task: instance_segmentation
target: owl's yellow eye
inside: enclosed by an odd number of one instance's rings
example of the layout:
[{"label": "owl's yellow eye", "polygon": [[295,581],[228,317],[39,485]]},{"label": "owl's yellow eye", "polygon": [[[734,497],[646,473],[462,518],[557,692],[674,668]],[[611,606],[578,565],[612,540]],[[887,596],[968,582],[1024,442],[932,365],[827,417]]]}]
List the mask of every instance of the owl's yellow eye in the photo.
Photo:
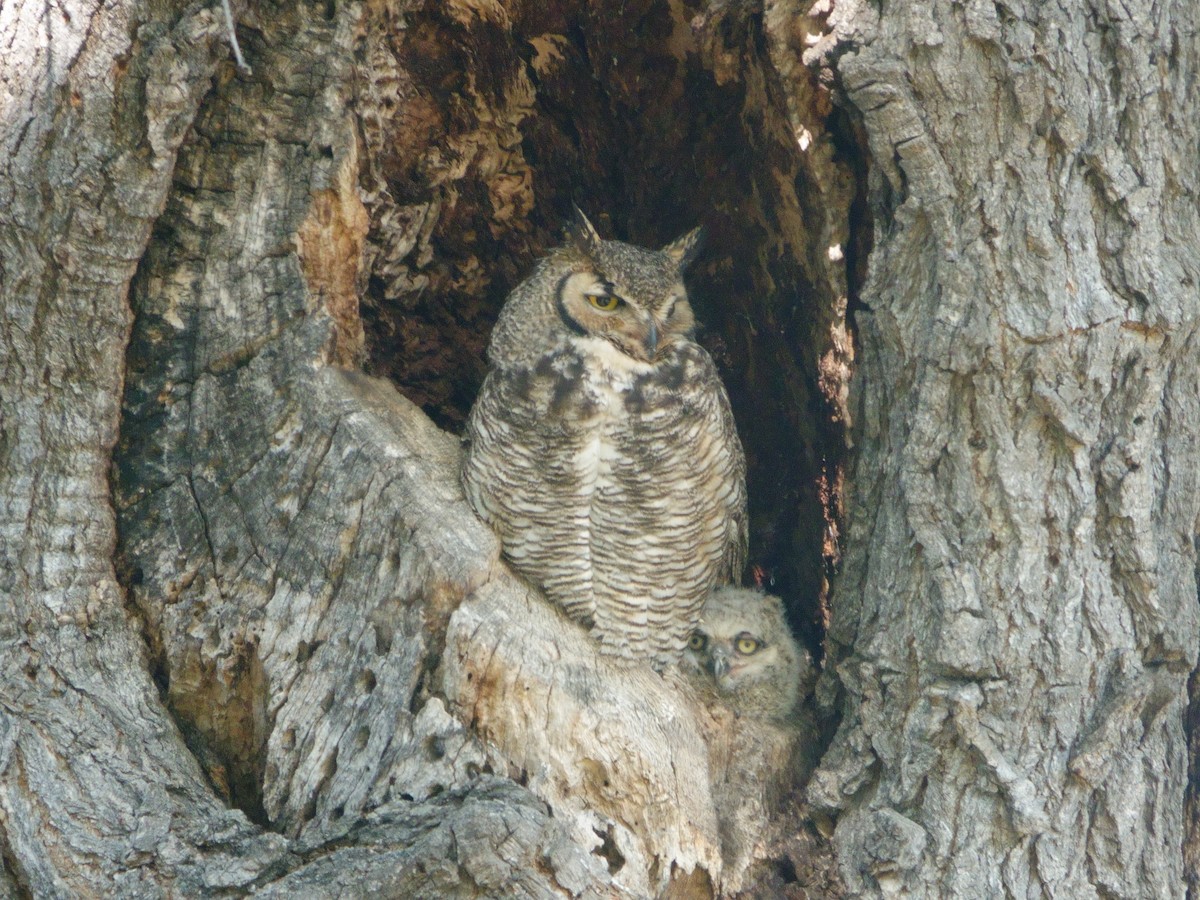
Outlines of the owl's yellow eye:
[{"label": "owl's yellow eye", "polygon": [[689,649],[696,651],[701,651],[705,649],[707,642],[707,637],[702,633],[696,632],[692,634],[689,640]]},{"label": "owl's yellow eye", "polygon": [[761,642],[755,638],[748,635],[742,635],[737,638],[735,648],[740,655],[750,655],[758,651],[761,647]]},{"label": "owl's yellow eye", "polygon": [[614,311],[621,303],[621,299],[612,294],[594,295],[588,294],[588,301],[592,306],[603,311]]}]

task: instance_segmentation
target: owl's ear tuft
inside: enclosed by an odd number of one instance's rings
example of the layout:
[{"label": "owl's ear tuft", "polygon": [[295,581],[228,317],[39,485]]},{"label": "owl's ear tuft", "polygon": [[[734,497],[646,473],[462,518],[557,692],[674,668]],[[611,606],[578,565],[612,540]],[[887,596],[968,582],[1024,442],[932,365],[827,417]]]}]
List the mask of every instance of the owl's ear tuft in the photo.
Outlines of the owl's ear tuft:
[{"label": "owl's ear tuft", "polygon": [[567,237],[580,251],[587,255],[591,255],[598,247],[602,239],[590,221],[578,206],[573,204],[572,208],[574,213],[573,221],[567,227]]},{"label": "owl's ear tuft", "polygon": [[676,261],[680,272],[684,272],[696,258],[701,250],[705,239],[705,227],[700,226],[664,247],[662,251]]}]

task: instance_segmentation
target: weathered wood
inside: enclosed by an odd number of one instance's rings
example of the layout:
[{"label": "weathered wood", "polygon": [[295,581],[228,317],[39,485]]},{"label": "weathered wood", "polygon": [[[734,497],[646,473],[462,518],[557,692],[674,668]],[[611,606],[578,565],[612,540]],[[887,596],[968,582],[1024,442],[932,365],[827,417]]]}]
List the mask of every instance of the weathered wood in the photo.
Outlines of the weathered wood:
[{"label": "weathered wood", "polygon": [[709,779],[705,744],[691,704],[676,680],[665,679],[643,665],[617,667],[598,652],[595,642],[533,591],[515,589],[515,578],[491,582],[467,598],[450,619],[442,668],[441,686],[457,715],[522,771],[531,789],[548,802],[579,844],[606,855],[615,881],[635,896],[651,896],[667,888],[674,874],[687,875],[700,866],[718,884],[722,867],[720,839]]},{"label": "weathered wood", "polygon": [[[491,315],[577,198],[621,236],[660,243],[712,213],[715,246],[696,291],[708,342],[727,367],[759,498],[754,524],[765,579],[777,568],[801,620],[819,629],[824,561],[836,558],[841,428],[856,445],[845,571],[834,585],[828,671],[817,690],[842,725],[809,791],[856,895],[1179,896],[1183,882],[1183,680],[1195,662],[1198,398],[1194,149],[1200,45],[1186,3],[1141,11],[903,4],[320,3],[237,10],[251,76],[228,61],[220,9],[130,3],[7,7],[0,16],[0,896],[704,896],[745,886],[756,896],[837,893],[813,830],[793,797],[758,776],[780,770],[778,743],[707,713],[668,679],[595,661],[587,638],[538,601],[501,563],[497,541],[466,509],[456,479],[458,443],[387,385],[343,371],[373,349],[375,367],[407,379],[443,423],[462,413]],[[378,351],[392,328],[405,356],[394,370]]]},{"label": "weathered wood", "polygon": [[0,112],[0,577],[0,841],[9,889],[34,897],[197,894],[245,884],[286,856],[282,839],[260,832],[216,800],[161,705],[149,675],[144,648],[126,614],[113,566],[114,520],[109,497],[109,453],[116,439],[129,319],[126,290],[167,194],[177,149],[223,53],[216,9],[193,6],[167,13],[139,3],[60,6],[7,5],[0,19],[0,80],[5,86]]},{"label": "weathered wood", "polygon": [[[496,542],[458,500],[458,519],[439,511],[446,498],[428,495],[456,472],[457,444],[415,414],[420,453],[404,458],[379,425],[378,403],[404,405],[312,362],[343,357],[334,327],[347,292],[328,278],[324,305],[310,305],[294,256],[280,260],[269,231],[249,228],[254,214],[272,220],[292,174],[241,184],[273,190],[257,199],[223,195],[239,173],[219,157],[197,165],[204,142],[191,144],[175,188],[214,193],[193,206],[213,240],[188,244],[181,219],[143,262],[118,490],[123,522],[123,562],[168,700],[209,769],[256,818],[269,808],[309,846],[350,828],[336,821],[356,806],[383,756],[409,796],[428,796],[487,761],[435,699],[413,717],[406,710],[421,673],[437,578],[469,580],[496,560]],[[139,11],[98,12],[69,21],[53,50],[77,58],[74,70],[47,68],[45,81],[8,77],[42,103],[61,80],[74,91],[83,140],[66,140],[69,121],[35,116],[9,136],[4,186],[13,200],[0,228],[4,246],[4,618],[0,809],[6,888],[36,896],[202,896],[264,884],[299,862],[281,836],[264,833],[220,802],[175,729],[149,679],[150,663],[129,622],[112,571],[114,535],[106,474],[124,368],[127,284],[170,187],[171,157],[208,83],[223,37],[206,10],[168,26]],[[527,791],[509,785],[477,817],[442,830],[455,836],[511,821],[519,837],[501,848],[532,896],[583,892],[607,879],[600,864],[568,846]],[[347,668],[351,653],[322,652],[318,635],[323,597],[291,574],[317,571],[357,598],[383,612],[329,638],[378,664]],[[382,538],[411,549],[402,561],[363,540],[354,577],[336,578],[355,490],[361,504],[381,503]],[[365,445],[378,451],[379,483],[358,482],[334,503],[312,487],[324,457],[350,480],[363,472],[346,463]],[[464,881],[471,896],[508,894],[488,873],[485,841],[465,845]],[[320,203],[321,196],[346,197],[348,188],[330,179],[312,208],[326,231],[349,234],[345,203]],[[297,30],[297,43],[347,56],[332,25],[318,16]],[[296,157],[283,131],[270,132],[251,164],[267,169]],[[291,693],[268,694],[277,656],[266,639],[287,647]],[[403,526],[405,510],[418,511],[446,544],[431,545]],[[302,566],[288,558],[287,520],[309,530]],[[290,220],[275,233],[286,243],[311,207],[302,185]],[[401,604],[406,577],[432,600],[406,617]],[[22,236],[33,221],[55,249],[54,259],[40,257]],[[255,630],[274,597],[284,635]],[[30,173],[36,166],[57,178],[51,207]],[[178,281],[190,264],[210,279],[192,296]],[[317,878],[309,867],[308,886],[346,884],[340,864]],[[33,16],[11,20],[17,44],[40,26]],[[325,426],[308,445],[297,430],[307,413]],[[409,860],[446,851],[413,835]],[[217,151],[243,139],[232,116]],[[125,33],[128,13],[143,22],[133,45]],[[334,103],[309,84],[294,96]],[[306,78],[312,60],[300,54],[292,73]],[[211,185],[193,177],[200,169],[226,181]],[[318,731],[288,730],[289,714]],[[448,475],[440,480],[420,477],[429,465]],[[119,187],[96,191],[101,171]],[[204,619],[205,599],[218,601],[212,620]],[[396,483],[414,486],[416,496],[396,495]],[[277,477],[272,494],[254,476]],[[259,777],[269,786],[263,800],[254,797]],[[151,436],[176,438],[178,445],[151,444]],[[150,115],[148,134],[129,124]],[[328,159],[318,139],[310,158]],[[325,717],[321,704],[345,699]],[[393,561],[412,569],[388,574]],[[287,621],[289,601],[301,622]]]},{"label": "weathered wood", "polygon": [[[354,356],[356,310],[347,298],[362,251],[361,207],[353,188],[354,142],[337,111],[349,87],[345,17],[329,22],[300,10],[295,22],[275,21],[269,39],[249,45],[255,71],[270,74],[277,90],[290,80],[289,103],[261,105],[254,80],[227,84],[229,94],[206,107],[178,169],[177,189],[159,227],[172,238],[151,248],[134,290],[135,326],[118,483],[123,557],[171,708],[233,803],[294,837],[293,847],[319,857],[277,888],[336,894],[357,874],[383,877],[378,861],[348,848],[366,811],[383,805],[411,818],[407,805],[474,782],[491,761],[488,753],[422,691],[445,619],[459,597],[488,578],[498,559],[497,541],[467,508],[457,484],[458,444],[390,388],[328,367]],[[478,814],[469,803],[436,842],[390,843],[391,863],[409,867],[384,878],[392,890],[411,883],[425,853],[443,854],[448,836],[503,824],[505,802],[518,821],[531,821],[529,792],[517,790]],[[523,877],[533,897],[554,893],[554,863]],[[606,881],[602,866],[578,866],[562,876],[580,888]],[[522,838],[505,847],[512,867],[538,848]],[[485,897],[496,886],[467,878],[461,890]],[[486,866],[483,851],[460,859],[467,873]],[[277,252],[300,234],[299,257]],[[314,82],[313,55],[328,58]],[[331,839],[345,848],[325,857]]]},{"label": "weathered wood", "polygon": [[356,826],[353,846],[337,845],[256,893],[255,897],[307,900],[392,897],[416,900],[447,900],[451,898],[547,898],[567,896],[590,900],[616,896],[602,885],[606,880],[601,862],[574,843],[558,821],[550,817],[542,804],[507,779],[487,776],[470,788],[452,791],[420,804],[395,804],[373,811]]},{"label": "weathered wood", "polygon": [[[336,45],[346,23],[301,19],[272,22],[268,40],[248,45],[255,72],[270,73],[277,90],[288,84],[289,105],[261,104],[253,79],[235,82],[205,107],[178,166],[177,189],[159,225],[165,240],[150,248],[133,292],[136,321],[117,486],[123,556],[171,707],[232,802],[293,838],[294,849],[324,856],[333,841],[359,841],[357,824],[375,808],[422,802],[447,790],[468,790],[483,771],[535,760],[488,748],[445,713],[434,671],[450,611],[474,591],[496,608],[529,600],[522,585],[500,565],[498,541],[467,507],[459,485],[459,445],[390,386],[331,367],[354,357],[356,316],[344,286],[355,282],[364,250],[361,208],[350,173],[358,165],[353,131],[334,129],[351,74]],[[617,788],[602,809],[626,859],[621,892],[635,897],[700,863],[716,877],[720,867],[702,747],[680,701],[648,670],[642,677],[597,673],[588,689],[645,713],[630,722],[618,716],[591,736],[567,730],[557,737],[557,772],[578,782],[590,758],[610,764]],[[549,802],[587,865],[574,874],[549,867],[526,878],[541,894],[565,890],[560,878],[592,891],[608,884],[609,872],[594,851],[604,839],[586,828],[586,791],[567,809],[560,784],[533,775],[531,789]],[[521,623],[531,658],[496,659],[491,646],[475,646],[466,664],[514,678],[555,641],[557,631],[528,630],[533,611]],[[331,858],[280,884],[337,891],[340,865]],[[495,814],[462,809],[451,832],[493,827]],[[441,850],[427,841],[394,849],[397,863]],[[320,44],[330,60],[314,84],[310,60]],[[678,802],[678,772],[688,772],[692,804]],[[562,693],[562,719],[576,718],[585,708]],[[530,849],[518,841],[507,864],[518,869]],[[299,258],[276,252],[299,234]],[[517,726],[520,707],[495,712]]]}]

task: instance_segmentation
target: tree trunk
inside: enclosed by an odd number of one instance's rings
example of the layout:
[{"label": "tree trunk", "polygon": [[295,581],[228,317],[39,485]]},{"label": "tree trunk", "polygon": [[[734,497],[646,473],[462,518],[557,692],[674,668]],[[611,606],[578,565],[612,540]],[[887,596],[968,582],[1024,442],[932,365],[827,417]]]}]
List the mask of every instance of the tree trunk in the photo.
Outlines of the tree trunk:
[{"label": "tree trunk", "polygon": [[877,237],[857,322],[862,350],[855,379],[856,450],[844,573],[835,593],[829,636],[846,712],[809,797],[840,812],[834,843],[850,890],[918,896],[1168,897],[1183,894],[1184,683],[1197,658],[1196,566],[1198,391],[1195,240],[1198,225],[1194,157],[1197,48],[1194,8],[1179,3],[1133,14],[1103,5],[1075,11],[943,3],[844,19],[838,34],[855,45],[836,65],[850,103],[861,113],[874,164],[870,193]]},{"label": "tree trunk", "polygon": [[[1,11],[0,250],[0,896],[606,897],[805,896],[1181,896],[1200,838],[1186,786],[1185,683],[1197,661],[1198,366],[1197,27],[1186,3],[1140,12],[949,4],[625,3],[382,0],[234,7],[248,71],[235,67],[220,6],[127,3],[15,7]],[[748,456],[755,577],[784,597],[797,633],[824,663],[802,751],[821,760],[804,793],[723,769],[756,754],[745,731],[699,704],[673,675],[608,667],[585,636],[514,576],[458,489],[458,430],[483,374],[482,348],[505,296],[557,237],[573,201],[609,235],[657,246],[703,221],[711,240],[688,285],[729,389]],[[730,820],[755,838],[729,853]]]}]

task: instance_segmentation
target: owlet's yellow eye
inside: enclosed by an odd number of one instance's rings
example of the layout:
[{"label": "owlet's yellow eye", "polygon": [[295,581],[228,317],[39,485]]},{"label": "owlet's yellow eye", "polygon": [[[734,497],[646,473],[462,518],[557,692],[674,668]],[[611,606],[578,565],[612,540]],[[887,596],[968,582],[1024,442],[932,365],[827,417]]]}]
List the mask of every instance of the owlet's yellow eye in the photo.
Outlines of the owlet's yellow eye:
[{"label": "owlet's yellow eye", "polygon": [[756,652],[760,649],[761,645],[760,641],[747,635],[743,635],[738,637],[735,644],[735,648],[740,655],[750,655]]},{"label": "owlet's yellow eye", "polygon": [[594,307],[603,311],[613,311],[620,305],[621,301],[617,296],[610,294],[602,295],[588,295],[588,302]]},{"label": "owlet's yellow eye", "polygon": [[692,634],[689,640],[689,649],[696,651],[700,651],[704,650],[708,640],[704,634],[697,632]]}]

